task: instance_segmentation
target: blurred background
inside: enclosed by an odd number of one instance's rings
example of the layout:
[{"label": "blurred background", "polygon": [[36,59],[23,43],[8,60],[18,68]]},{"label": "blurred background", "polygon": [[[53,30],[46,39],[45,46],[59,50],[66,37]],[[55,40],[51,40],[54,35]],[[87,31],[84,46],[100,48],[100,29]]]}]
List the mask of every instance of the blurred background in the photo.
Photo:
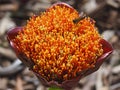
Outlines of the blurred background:
[{"label": "blurred background", "polygon": [[26,21],[34,14],[38,14],[41,12],[45,11],[46,8],[50,7],[53,3],[62,1],[63,2],[67,3],[75,8],[79,13],[83,12],[85,13],[96,21],[96,26],[97,26],[100,33],[103,37],[105,39],[111,43],[113,45],[114,51],[111,56],[107,59],[98,71],[82,79],[74,89],[75,90],[120,90],[120,0],[0,0],[0,90],[47,90],[41,84],[34,74],[18,60],[11,48],[7,40],[6,35],[8,30],[17,26],[22,26],[26,25]]}]

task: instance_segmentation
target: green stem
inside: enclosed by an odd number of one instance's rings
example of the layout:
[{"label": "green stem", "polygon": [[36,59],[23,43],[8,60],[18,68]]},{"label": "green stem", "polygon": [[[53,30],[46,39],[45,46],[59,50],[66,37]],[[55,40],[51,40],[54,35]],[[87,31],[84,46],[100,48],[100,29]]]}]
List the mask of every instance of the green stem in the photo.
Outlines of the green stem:
[{"label": "green stem", "polygon": [[49,89],[47,90],[63,90],[63,89],[56,87],[49,87]]}]

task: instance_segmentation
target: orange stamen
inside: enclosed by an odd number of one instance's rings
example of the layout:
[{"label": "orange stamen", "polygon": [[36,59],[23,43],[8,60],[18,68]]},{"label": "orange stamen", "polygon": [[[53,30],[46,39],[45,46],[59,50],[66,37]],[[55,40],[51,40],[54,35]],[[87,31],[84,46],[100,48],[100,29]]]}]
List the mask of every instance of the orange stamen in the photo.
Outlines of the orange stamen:
[{"label": "orange stamen", "polygon": [[29,20],[27,24],[19,34],[14,40],[14,41],[21,51],[22,52],[29,58],[34,62],[33,70],[48,80],[48,81],[53,80],[60,82],[76,77],[80,72],[89,68],[93,67],[96,62],[97,58],[101,56],[103,52],[102,46],[99,42],[101,38],[94,24],[89,17],[87,17],[81,20],[77,23],[72,22],[74,19],[79,18],[79,14],[75,10],[71,14],[70,8],[66,7],[55,6],[55,8],[50,9],[49,12],[45,12],[39,16],[35,18],[33,17]]}]

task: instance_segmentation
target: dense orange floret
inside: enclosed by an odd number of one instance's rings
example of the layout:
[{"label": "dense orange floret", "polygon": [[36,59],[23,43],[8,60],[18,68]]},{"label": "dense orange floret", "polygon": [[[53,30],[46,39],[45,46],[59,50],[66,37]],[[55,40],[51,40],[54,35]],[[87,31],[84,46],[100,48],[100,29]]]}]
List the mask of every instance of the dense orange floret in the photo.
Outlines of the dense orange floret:
[{"label": "dense orange floret", "polygon": [[49,81],[54,80],[60,82],[71,79],[79,75],[80,72],[89,68],[93,67],[96,62],[97,58],[101,56],[103,52],[102,46],[99,42],[101,38],[96,28],[95,27],[94,22],[88,17],[85,18],[81,20],[77,23],[73,23],[73,20],[80,17],[77,11],[73,10],[71,13],[71,8],[65,7],[55,6],[55,8],[51,8],[49,11],[45,12],[40,15],[36,17],[32,17],[28,22],[27,24],[19,34],[14,40],[14,41],[20,50],[29,58],[34,62],[33,70]]}]

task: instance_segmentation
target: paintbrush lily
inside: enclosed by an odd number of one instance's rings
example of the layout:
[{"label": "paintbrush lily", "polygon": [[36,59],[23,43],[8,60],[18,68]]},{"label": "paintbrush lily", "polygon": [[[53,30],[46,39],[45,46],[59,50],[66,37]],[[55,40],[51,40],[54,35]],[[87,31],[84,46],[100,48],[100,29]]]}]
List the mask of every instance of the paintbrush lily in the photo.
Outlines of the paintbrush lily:
[{"label": "paintbrush lily", "polygon": [[67,4],[63,3],[58,3],[53,5],[40,15],[31,17],[26,26],[22,27],[17,27],[13,29],[12,29],[7,33],[7,37],[9,42],[11,46],[14,50],[17,56],[29,69],[35,73],[35,74],[40,80],[43,85],[50,87],[59,87],[68,90],[72,89],[79,81],[82,78],[98,70],[99,68],[108,56],[113,52],[113,48],[112,47],[107,41],[102,38],[98,32],[97,28],[95,26],[95,21],[89,17],[84,17],[84,18],[73,8]]}]

